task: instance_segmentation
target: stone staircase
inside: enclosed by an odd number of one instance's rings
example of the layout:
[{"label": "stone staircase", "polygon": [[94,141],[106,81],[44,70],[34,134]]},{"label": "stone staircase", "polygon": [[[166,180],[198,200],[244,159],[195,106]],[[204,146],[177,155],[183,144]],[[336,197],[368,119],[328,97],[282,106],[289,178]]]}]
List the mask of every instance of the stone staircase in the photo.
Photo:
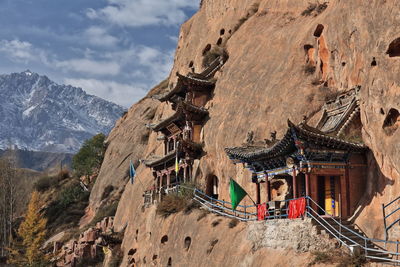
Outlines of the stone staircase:
[{"label": "stone staircase", "polygon": [[[366,247],[370,249],[385,251],[385,248],[378,246],[370,240],[368,238],[365,234],[356,227],[350,221],[344,220],[336,219],[336,221],[332,218],[328,217],[326,218],[320,217],[314,219],[314,223],[317,227],[318,233],[323,234],[327,234],[331,238],[339,239],[345,243],[348,247],[354,246],[355,249],[359,249],[360,253],[365,256],[366,251],[361,247]],[[392,255],[384,252],[376,251],[367,251],[367,255],[374,258],[368,258],[372,261],[377,262],[388,262],[384,259],[392,259]],[[338,222],[341,224],[336,223]]]}]

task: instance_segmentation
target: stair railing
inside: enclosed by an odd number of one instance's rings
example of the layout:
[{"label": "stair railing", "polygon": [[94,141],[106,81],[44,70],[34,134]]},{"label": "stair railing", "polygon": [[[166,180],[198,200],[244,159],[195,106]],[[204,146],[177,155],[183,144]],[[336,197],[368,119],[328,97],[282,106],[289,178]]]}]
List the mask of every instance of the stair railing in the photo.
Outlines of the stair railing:
[{"label": "stair railing", "polygon": [[[357,241],[351,238],[342,233],[344,232],[338,230],[328,222],[325,218],[318,214],[311,206],[314,205],[324,213],[328,214],[321,206],[309,197],[305,197],[308,199],[308,204],[306,210],[308,216],[312,218],[321,226],[340,242],[343,245],[349,248],[353,246],[357,246],[364,251],[364,255],[366,258],[383,261],[390,263],[400,264],[400,262],[397,258],[400,254],[397,247],[395,252],[386,250],[379,247],[373,243],[388,243],[395,244],[398,248],[399,242],[367,238],[367,237],[359,234],[348,227],[339,222],[336,218],[330,215],[326,215],[327,219],[328,218],[342,229],[349,232],[361,240]],[[369,242],[378,247],[376,248],[368,247]],[[372,255],[377,253],[381,255]],[[313,204],[309,205],[310,201]],[[349,244],[344,241],[347,240]]]},{"label": "stair railing", "polygon": [[388,212],[387,209],[393,207],[393,206],[396,202],[400,200],[400,196],[398,197],[387,204],[382,204],[383,220],[384,228],[385,232],[385,240],[388,240],[388,232],[394,225],[400,221],[400,216],[388,225],[388,219],[395,215],[399,215],[398,212],[400,209],[400,205],[399,205],[393,210]]}]

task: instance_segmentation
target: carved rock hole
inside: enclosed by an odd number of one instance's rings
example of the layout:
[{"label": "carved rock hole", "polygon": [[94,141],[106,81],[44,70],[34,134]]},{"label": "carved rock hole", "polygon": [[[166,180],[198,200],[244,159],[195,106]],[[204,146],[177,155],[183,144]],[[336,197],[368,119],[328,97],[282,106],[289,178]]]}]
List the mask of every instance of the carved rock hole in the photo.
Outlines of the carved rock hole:
[{"label": "carved rock hole", "polygon": [[189,249],[191,245],[191,236],[190,238],[189,236],[185,238],[184,242],[184,246],[186,250],[190,250]]},{"label": "carved rock hole", "polygon": [[146,256],[144,256],[143,259],[143,263],[146,264],[147,263],[146,258]]},{"label": "carved rock hole", "polygon": [[388,53],[389,57],[396,57],[400,56],[400,37],[398,38],[397,38],[390,43],[388,49],[386,53],[387,55]]},{"label": "carved rock hole", "polygon": [[130,254],[130,256],[135,254],[137,251],[137,249],[130,249],[128,253],[129,256]]},{"label": "carved rock hole", "polygon": [[383,124],[383,126],[382,126],[386,134],[390,136],[393,135],[399,126],[400,122],[400,114],[398,110],[393,108],[391,108],[388,112]]},{"label": "carved rock hole", "polygon": [[167,267],[171,267],[172,265],[172,259],[173,258],[169,257],[167,265]]},{"label": "carved rock hole", "polygon": [[232,32],[231,28],[228,32],[230,35]]},{"label": "carved rock hole", "polygon": [[304,49],[306,53],[309,49],[313,48],[313,46],[309,44],[305,44],[303,48],[304,48]]},{"label": "carved rock hole", "polygon": [[195,62],[191,61],[190,62],[188,66],[189,68],[193,67],[194,63]]},{"label": "carved rock hole", "polygon": [[344,66],[346,65],[346,62],[342,62],[341,65]]},{"label": "carved rock hole", "polygon": [[380,108],[380,112],[383,116],[385,114],[384,110],[382,109],[384,108]]},{"label": "carved rock hole", "polygon": [[371,63],[371,66],[377,66],[377,63],[375,57],[373,57],[373,59]]},{"label": "carved rock hole", "polygon": [[[135,258],[131,258],[128,262],[128,264],[132,264],[136,263]],[[134,266],[134,265],[133,264],[133,266]]]},{"label": "carved rock hole", "polygon": [[169,236],[165,235],[161,238],[161,244],[166,244],[164,243],[168,242],[168,237]]},{"label": "carved rock hole", "polygon": [[225,30],[225,29],[221,29],[220,32],[221,37],[223,34],[224,36]]},{"label": "carved rock hole", "polygon": [[215,239],[210,242],[210,246],[208,250],[207,249],[207,254],[210,254],[212,251],[214,247],[218,242],[218,239]]},{"label": "carved rock hole", "polygon": [[315,30],[313,35],[316,37],[320,37],[324,29],[324,26],[322,24],[318,24]]},{"label": "carved rock hole", "polygon": [[152,257],[153,262],[154,261],[157,260],[158,256],[159,255],[154,254]]},{"label": "carved rock hole", "polygon": [[216,44],[219,45],[223,44],[222,43],[222,38],[219,38]]},{"label": "carved rock hole", "polygon": [[207,44],[205,48],[204,48],[202,53],[204,56],[207,52],[211,50],[211,44]]}]

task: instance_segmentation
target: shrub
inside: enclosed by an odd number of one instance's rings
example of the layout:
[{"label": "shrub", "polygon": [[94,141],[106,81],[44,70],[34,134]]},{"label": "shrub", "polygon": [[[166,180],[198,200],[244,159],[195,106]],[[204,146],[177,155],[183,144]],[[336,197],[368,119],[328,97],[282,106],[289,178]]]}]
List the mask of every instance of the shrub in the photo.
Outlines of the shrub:
[{"label": "shrub", "polygon": [[114,189],[114,187],[115,186],[109,185],[105,187],[102,195],[101,200],[103,200],[107,198]]},{"label": "shrub", "polygon": [[60,171],[57,175],[57,180],[60,181],[70,178],[70,174],[68,170],[66,169],[64,169]]},{"label": "shrub", "polygon": [[226,61],[228,58],[229,57],[227,52],[225,48],[221,47],[213,47],[210,51],[206,52],[203,58],[202,64],[204,68],[208,67],[217,57],[222,56],[224,61]]},{"label": "shrub", "polygon": [[40,178],[36,181],[34,185],[34,189],[39,192],[43,192],[48,190],[51,187],[54,182],[54,178],[46,176]]},{"label": "shrub", "polygon": [[92,174],[94,170],[98,169],[100,167],[104,157],[105,147],[104,149],[105,134],[98,134],[90,139],[86,140],[77,154],[73,157],[72,162],[72,166],[74,170],[78,176],[86,175],[88,176]]},{"label": "shrub", "polygon": [[188,199],[187,199],[176,194],[171,194],[164,196],[164,197],[160,203],[158,204],[156,212],[165,218],[172,214],[179,212],[185,209],[185,208],[188,204]]},{"label": "shrub", "polygon": [[364,266],[366,262],[366,258],[362,255],[359,255],[347,254],[339,258],[338,262],[337,267],[346,267],[350,266],[359,267]]}]

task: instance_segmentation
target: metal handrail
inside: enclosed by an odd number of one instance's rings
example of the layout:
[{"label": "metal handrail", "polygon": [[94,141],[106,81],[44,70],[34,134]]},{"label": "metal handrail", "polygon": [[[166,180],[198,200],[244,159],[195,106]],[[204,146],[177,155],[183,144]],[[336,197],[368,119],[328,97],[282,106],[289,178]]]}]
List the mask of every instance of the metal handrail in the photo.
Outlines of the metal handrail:
[{"label": "metal handrail", "polygon": [[384,227],[385,233],[384,231],[385,236],[385,240],[389,239],[388,238],[388,232],[394,225],[400,221],[400,216],[395,220],[388,226],[387,223],[388,225],[387,219],[392,216],[400,210],[400,207],[399,207],[392,211],[388,214],[386,214],[386,209],[392,205],[397,201],[400,200],[400,196],[391,201],[387,204],[382,204],[383,221]]},{"label": "metal handrail", "polygon": [[[306,215],[311,218],[321,226],[334,237],[343,245],[349,248],[353,246],[356,246],[363,250],[366,258],[373,259],[400,264],[400,260],[392,258],[400,256],[398,249],[400,242],[369,238],[356,232],[340,222],[334,217],[328,213],[317,203],[307,195],[306,200]],[[255,205],[238,205],[237,207],[244,210],[234,210],[226,206],[232,205],[232,203],[210,197],[200,190],[199,190],[194,187],[186,187],[188,186],[177,184],[176,187],[178,192],[183,189],[193,190],[193,199],[212,212],[225,216],[243,221],[253,221],[257,220],[257,212],[246,212],[249,209],[258,207]],[[396,252],[385,250],[378,247],[373,243],[396,244],[397,250]],[[289,201],[296,199],[290,199],[288,200],[282,200],[286,205],[280,210],[285,212],[287,214],[283,214],[278,217],[287,217],[288,205]],[[317,211],[313,209],[313,205],[329,217],[329,223],[325,217],[322,217]],[[346,231],[359,239],[357,241],[342,232]],[[277,216],[266,216],[265,219],[275,219]],[[370,252],[383,254],[381,256],[377,255],[369,255]],[[338,229],[331,224],[332,222],[338,226]],[[386,207],[395,202],[393,201],[386,206]],[[375,247],[367,247],[372,244]]]},{"label": "metal handrail", "polygon": [[[368,242],[377,242],[392,243],[397,245],[398,248],[399,243],[398,241],[390,241],[375,239],[368,238],[357,233],[347,227],[336,220],[333,216],[329,215],[328,216],[333,222],[337,223],[340,227],[345,229],[356,236],[360,238],[363,242],[360,243],[350,238],[339,231],[329,223],[321,216],[308,204],[307,207],[307,215],[311,217],[318,223],[326,230],[334,236],[339,242],[347,247],[352,246],[341,240],[344,238],[354,245],[359,247],[364,250],[365,256],[367,258],[374,259],[378,259],[383,261],[396,263],[400,263],[400,260],[395,259],[383,256],[385,255],[400,256],[398,250],[395,252],[390,251],[381,249],[371,248],[368,247]],[[305,197],[314,204],[326,214],[327,214],[325,210],[321,207],[313,200],[309,197]],[[383,254],[382,256],[376,256],[368,255],[368,252],[375,252]],[[310,211],[314,212],[317,216],[313,216]],[[325,224],[321,223],[320,220],[325,221]]]}]

